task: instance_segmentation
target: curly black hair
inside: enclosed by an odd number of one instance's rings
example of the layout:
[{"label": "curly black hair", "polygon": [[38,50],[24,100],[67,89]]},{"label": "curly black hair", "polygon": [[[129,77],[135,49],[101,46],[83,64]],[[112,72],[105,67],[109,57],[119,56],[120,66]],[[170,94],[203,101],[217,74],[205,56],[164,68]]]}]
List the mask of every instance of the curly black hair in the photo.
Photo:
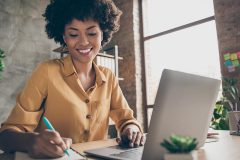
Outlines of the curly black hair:
[{"label": "curly black hair", "polygon": [[103,39],[101,43],[102,47],[103,46],[108,43],[111,39],[113,33],[118,31],[120,26],[119,22],[122,12],[115,5],[112,0],[51,0],[50,4],[47,7],[43,16],[46,22],[45,30],[47,34],[50,39],[54,39],[56,43],[60,43],[61,45],[65,45],[63,38],[63,36],[65,25],[70,23],[73,19],[77,19],[82,21],[86,20],[91,19],[99,23],[99,25],[103,33]]}]

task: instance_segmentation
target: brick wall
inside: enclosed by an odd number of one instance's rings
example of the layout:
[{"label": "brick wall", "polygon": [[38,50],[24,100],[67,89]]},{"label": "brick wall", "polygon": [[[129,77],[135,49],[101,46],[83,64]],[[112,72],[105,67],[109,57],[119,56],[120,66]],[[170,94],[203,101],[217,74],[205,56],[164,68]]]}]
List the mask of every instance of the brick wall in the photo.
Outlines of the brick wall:
[{"label": "brick wall", "polygon": [[144,111],[142,85],[143,81],[142,76],[142,66],[140,42],[140,33],[139,4],[139,0],[115,0],[115,4],[123,11],[123,14],[120,21],[121,25],[119,32],[113,35],[113,38],[111,42],[108,46],[117,45],[119,46],[119,56],[123,57],[123,61],[120,61],[119,66],[119,72],[120,77],[124,78],[124,81],[120,81],[120,85],[127,100],[130,106],[134,111],[135,116],[144,127]]},{"label": "brick wall", "polygon": [[239,79],[239,72],[237,72],[229,73],[224,65],[223,54],[228,53],[237,52],[235,51],[240,51],[240,1],[238,0],[214,0],[214,5],[216,22],[218,39],[220,53],[221,71],[223,76],[238,77]]}]

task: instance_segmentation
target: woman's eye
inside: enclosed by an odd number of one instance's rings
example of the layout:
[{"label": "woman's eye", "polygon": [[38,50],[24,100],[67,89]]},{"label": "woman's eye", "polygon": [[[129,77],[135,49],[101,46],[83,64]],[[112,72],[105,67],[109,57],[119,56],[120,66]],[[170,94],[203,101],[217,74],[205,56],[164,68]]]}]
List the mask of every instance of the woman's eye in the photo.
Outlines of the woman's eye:
[{"label": "woman's eye", "polygon": [[79,35],[74,34],[70,34],[70,37],[77,37]]},{"label": "woman's eye", "polygon": [[94,36],[98,33],[88,33],[89,36]]}]

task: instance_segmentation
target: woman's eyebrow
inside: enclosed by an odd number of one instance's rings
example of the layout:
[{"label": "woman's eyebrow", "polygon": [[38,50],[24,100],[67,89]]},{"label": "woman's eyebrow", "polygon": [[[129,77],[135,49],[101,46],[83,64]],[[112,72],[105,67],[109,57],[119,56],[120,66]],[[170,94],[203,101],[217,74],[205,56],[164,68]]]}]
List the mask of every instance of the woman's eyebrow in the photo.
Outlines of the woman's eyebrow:
[{"label": "woman's eyebrow", "polygon": [[67,29],[72,30],[78,31],[78,29],[73,27],[70,27]]},{"label": "woman's eyebrow", "polygon": [[93,25],[95,26],[91,26],[86,29],[88,30],[96,27],[98,26]]},{"label": "woman's eyebrow", "polygon": [[[68,30],[71,30],[78,31],[78,29],[74,27],[69,27]],[[94,25],[89,27],[85,30],[89,30],[93,28],[98,27]]]}]

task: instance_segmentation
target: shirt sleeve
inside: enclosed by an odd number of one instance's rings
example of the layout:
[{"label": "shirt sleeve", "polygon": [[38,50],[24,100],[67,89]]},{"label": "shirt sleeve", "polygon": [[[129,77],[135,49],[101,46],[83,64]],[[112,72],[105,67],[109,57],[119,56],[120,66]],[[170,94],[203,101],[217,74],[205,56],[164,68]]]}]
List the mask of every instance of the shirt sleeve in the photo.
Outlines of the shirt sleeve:
[{"label": "shirt sleeve", "polygon": [[47,96],[48,80],[48,68],[47,63],[43,63],[39,65],[38,65],[36,69],[33,72],[22,91],[18,95],[16,99],[16,105],[15,105],[6,121],[1,125],[0,132],[7,129],[13,129],[17,131],[24,132],[32,132],[36,128],[38,124],[44,109],[41,105],[43,101]]},{"label": "shirt sleeve", "polygon": [[111,105],[110,116],[115,123],[116,124],[116,128],[121,132],[126,125],[130,124],[134,124],[138,126],[141,132],[143,132],[141,127],[133,115],[133,111],[129,106],[123,94],[118,82],[117,78],[112,74],[112,90],[111,101]]}]

